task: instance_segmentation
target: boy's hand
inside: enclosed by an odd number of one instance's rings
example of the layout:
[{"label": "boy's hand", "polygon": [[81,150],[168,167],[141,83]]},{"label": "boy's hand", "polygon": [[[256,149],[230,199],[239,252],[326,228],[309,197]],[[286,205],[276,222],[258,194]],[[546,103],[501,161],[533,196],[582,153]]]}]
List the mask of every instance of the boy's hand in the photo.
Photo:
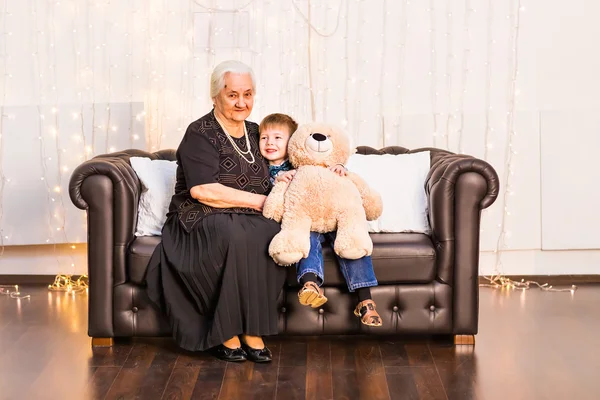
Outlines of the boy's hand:
[{"label": "boy's hand", "polygon": [[298,171],[294,170],[290,170],[276,176],[278,177],[275,178],[275,182],[285,182],[289,184],[296,173]]},{"label": "boy's hand", "polygon": [[340,164],[337,164],[328,168],[335,173],[342,177],[347,175],[347,170],[344,166]]}]

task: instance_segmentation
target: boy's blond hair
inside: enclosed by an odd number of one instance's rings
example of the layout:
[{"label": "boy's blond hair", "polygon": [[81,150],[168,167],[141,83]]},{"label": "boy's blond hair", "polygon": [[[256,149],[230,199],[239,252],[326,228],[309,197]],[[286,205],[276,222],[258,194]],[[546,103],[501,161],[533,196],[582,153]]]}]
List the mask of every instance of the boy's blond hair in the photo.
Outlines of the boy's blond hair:
[{"label": "boy's blond hair", "polygon": [[298,124],[293,118],[288,115],[279,113],[272,113],[274,114],[267,115],[261,122],[259,126],[259,132],[261,132],[265,129],[275,126],[283,126],[289,128],[290,137],[298,128]]}]

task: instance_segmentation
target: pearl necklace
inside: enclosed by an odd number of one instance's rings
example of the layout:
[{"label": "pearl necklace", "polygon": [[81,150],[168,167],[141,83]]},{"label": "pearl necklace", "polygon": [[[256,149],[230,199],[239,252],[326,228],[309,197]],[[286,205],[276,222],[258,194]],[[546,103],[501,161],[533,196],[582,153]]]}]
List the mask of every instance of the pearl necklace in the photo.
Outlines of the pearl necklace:
[{"label": "pearl necklace", "polygon": [[[246,146],[248,150],[244,152],[237,145],[230,134],[225,127],[225,124],[221,122],[221,120],[215,115],[216,120],[220,125],[226,136],[228,138],[234,149],[239,155],[243,159],[250,164],[255,163],[255,158],[253,153],[252,153],[249,139],[248,135],[247,128],[244,121],[244,134],[246,141]],[[249,154],[250,156],[250,160],[245,157]]]}]

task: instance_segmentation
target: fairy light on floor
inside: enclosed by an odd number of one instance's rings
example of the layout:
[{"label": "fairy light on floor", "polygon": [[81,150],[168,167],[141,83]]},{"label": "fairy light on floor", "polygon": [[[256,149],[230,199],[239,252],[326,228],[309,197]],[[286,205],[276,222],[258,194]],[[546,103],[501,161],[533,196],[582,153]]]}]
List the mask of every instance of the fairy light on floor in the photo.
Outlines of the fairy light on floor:
[{"label": "fairy light on floor", "polygon": [[21,295],[18,285],[0,285],[0,295],[4,295],[10,297],[8,298],[17,299],[28,299],[32,297],[29,295]]},{"label": "fairy light on floor", "polygon": [[89,286],[89,281],[88,276],[84,274],[80,276],[76,279],[73,278],[73,275],[68,275],[60,274],[55,277],[54,282],[48,286],[49,291],[65,292],[73,294],[80,293],[87,293]]}]

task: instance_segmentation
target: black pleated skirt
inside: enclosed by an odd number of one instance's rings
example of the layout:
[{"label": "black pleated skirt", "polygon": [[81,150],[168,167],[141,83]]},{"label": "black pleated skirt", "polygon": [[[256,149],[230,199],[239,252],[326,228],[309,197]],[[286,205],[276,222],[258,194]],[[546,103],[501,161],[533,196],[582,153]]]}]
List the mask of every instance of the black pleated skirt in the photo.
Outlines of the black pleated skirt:
[{"label": "black pleated skirt", "polygon": [[268,247],[273,236],[281,230],[279,224],[260,215],[232,214],[207,215],[190,234],[180,224],[176,214],[169,216],[163,229],[162,241],[155,250],[149,263],[146,280],[149,297],[165,314],[171,326],[174,338],[181,348],[192,351],[202,351],[220,344],[236,335],[245,334],[259,336],[275,335],[278,331],[278,318],[277,301],[283,286],[286,274],[285,268],[275,264],[268,254]]}]

